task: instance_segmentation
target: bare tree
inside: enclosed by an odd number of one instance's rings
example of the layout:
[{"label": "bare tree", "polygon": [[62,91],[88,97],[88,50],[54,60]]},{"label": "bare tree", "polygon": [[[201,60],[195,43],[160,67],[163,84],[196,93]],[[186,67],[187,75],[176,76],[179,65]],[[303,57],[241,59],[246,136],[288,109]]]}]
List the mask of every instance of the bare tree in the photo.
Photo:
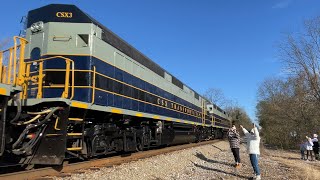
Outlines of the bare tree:
[{"label": "bare tree", "polygon": [[251,127],[252,122],[245,110],[241,107],[239,106],[237,102],[229,99],[225,97],[224,92],[223,94],[222,90],[214,88],[210,88],[204,93],[204,97],[208,98],[207,99],[226,111],[231,117],[234,124],[237,125],[242,125],[245,127]]},{"label": "bare tree", "polygon": [[289,73],[287,78],[273,78],[265,80],[260,86],[258,92],[257,116],[259,120],[259,124],[263,127],[266,142],[272,144],[285,148],[293,148],[299,140],[310,134],[317,132],[320,125],[320,113],[319,109],[320,105],[320,45],[320,16],[304,22],[304,29],[302,33],[288,35],[287,39],[280,45],[280,57],[283,61]]},{"label": "bare tree", "polygon": [[279,146],[285,148],[293,148],[299,140],[309,134],[315,133],[320,124],[318,120],[320,116],[317,106],[310,100],[310,95],[308,92],[308,87],[305,82],[305,78],[298,76],[294,76],[287,79],[278,79],[274,78],[266,80],[260,85],[258,95],[259,98],[257,108],[257,116],[259,120],[259,124],[263,127],[264,137],[267,143]]},{"label": "bare tree", "polygon": [[235,106],[229,106],[224,110],[231,116],[233,124],[235,124],[237,126],[242,125],[246,128],[251,128],[252,126],[252,121],[249,116],[243,108],[237,105],[233,105]]},{"label": "bare tree", "polygon": [[231,103],[232,105],[232,101],[226,98],[224,94],[221,89],[213,88],[209,88],[206,92],[205,90],[204,97],[205,97],[210,101],[223,109],[227,107],[228,105],[229,107]]},{"label": "bare tree", "polygon": [[289,35],[286,41],[280,45],[280,57],[285,63],[289,71],[295,74],[305,78],[308,85],[308,89],[309,93],[315,97],[318,102],[320,102],[320,84],[319,80],[320,68],[319,62],[320,58],[320,17],[315,18],[304,22],[305,28],[302,34],[296,35]]},{"label": "bare tree", "polygon": [[0,52],[2,50],[9,44],[10,40],[9,38],[5,38],[7,39],[0,40]]}]

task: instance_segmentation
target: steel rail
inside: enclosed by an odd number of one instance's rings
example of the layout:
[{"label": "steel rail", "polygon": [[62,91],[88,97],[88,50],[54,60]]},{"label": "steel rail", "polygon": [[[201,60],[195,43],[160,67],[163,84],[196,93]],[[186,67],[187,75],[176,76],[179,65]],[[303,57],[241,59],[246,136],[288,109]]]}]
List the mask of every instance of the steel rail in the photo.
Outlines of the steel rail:
[{"label": "steel rail", "polygon": [[76,170],[95,168],[99,168],[111,166],[138,160],[141,159],[148,158],[154,156],[172,152],[181,150],[189,148],[196,147],[209,144],[213,144],[222,140],[211,140],[197,143],[193,143],[180,145],[165,147],[167,148],[149,150],[147,151],[143,151],[130,154],[120,155],[97,159],[76,163],[68,164],[60,166],[37,169],[17,172],[0,175],[0,180],[4,179],[17,180],[29,180],[43,178],[47,176],[58,176],[64,173],[70,173],[78,171]]}]

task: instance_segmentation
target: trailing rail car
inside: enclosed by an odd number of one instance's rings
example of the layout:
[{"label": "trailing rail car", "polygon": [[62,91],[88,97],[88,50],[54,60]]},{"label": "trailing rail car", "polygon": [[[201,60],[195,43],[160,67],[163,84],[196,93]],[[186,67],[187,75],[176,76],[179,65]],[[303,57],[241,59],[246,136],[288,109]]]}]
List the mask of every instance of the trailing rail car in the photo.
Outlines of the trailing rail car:
[{"label": "trailing rail car", "polygon": [[93,18],[73,5],[53,4],[29,11],[26,22],[25,37],[14,37],[15,43],[13,47],[0,52],[1,74],[0,94],[2,111],[0,124],[1,142],[1,155],[2,161],[9,160],[24,164],[58,165],[68,158],[76,158],[85,159],[114,152],[128,152],[145,150],[151,147],[158,147],[176,144],[200,141],[212,138],[222,138],[224,131],[230,127],[230,118],[226,112],[207,100],[164,69],[119,37]]}]

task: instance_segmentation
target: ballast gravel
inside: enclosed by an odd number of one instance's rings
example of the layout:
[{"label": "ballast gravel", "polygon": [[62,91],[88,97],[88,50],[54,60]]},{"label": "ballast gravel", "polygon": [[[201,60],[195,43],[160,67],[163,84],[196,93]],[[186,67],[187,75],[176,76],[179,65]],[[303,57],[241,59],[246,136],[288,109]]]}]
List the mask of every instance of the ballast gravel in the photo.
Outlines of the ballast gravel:
[{"label": "ballast gravel", "polygon": [[[212,144],[178,151],[140,160],[111,167],[105,167],[93,170],[82,170],[81,173],[74,173],[65,175],[61,177],[51,177],[54,179],[61,180],[59,179],[76,180],[80,179],[97,180],[162,180],[193,180],[197,179],[201,180],[222,179],[251,179],[253,176],[253,172],[248,155],[245,149],[245,145],[242,145],[240,149],[242,163],[242,167],[237,170],[233,167],[234,160],[227,141],[221,141]],[[259,164],[261,169],[262,179],[300,179],[294,169],[269,158],[262,153]]]}]

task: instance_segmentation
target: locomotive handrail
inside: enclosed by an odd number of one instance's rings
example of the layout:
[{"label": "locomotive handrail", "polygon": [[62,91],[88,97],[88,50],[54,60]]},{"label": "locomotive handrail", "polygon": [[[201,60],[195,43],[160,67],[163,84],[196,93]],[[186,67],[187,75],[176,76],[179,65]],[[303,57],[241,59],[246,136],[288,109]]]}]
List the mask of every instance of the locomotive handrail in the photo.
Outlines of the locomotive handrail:
[{"label": "locomotive handrail", "polygon": [[[11,74],[12,60],[12,54],[13,50],[11,47],[9,52],[10,52],[9,64],[8,67],[9,67],[8,70],[8,75],[7,84],[8,84],[12,83],[10,82],[11,80]],[[17,58],[14,58],[14,62],[16,59]],[[16,64],[15,62],[14,64]],[[14,75],[15,77],[15,74]]]},{"label": "locomotive handrail", "polygon": [[[70,59],[72,63],[72,80],[71,84],[72,86],[71,90],[72,96],[71,94],[70,100],[72,100],[74,96],[74,76],[75,78],[74,71],[74,61]],[[67,83],[66,85],[68,87],[69,87]]]},{"label": "locomotive handrail", "polygon": [[212,116],[211,123],[213,127],[215,122],[215,120],[214,122],[215,118],[212,114]]},{"label": "locomotive handrail", "polygon": [[[14,36],[13,38],[14,40],[17,39],[24,41],[25,43],[29,43],[28,42],[26,39],[19,36]],[[9,51],[10,49],[11,48],[14,48],[14,46],[11,47],[9,48],[4,50],[0,51],[0,53],[3,53]],[[16,45],[16,48],[22,47],[20,46],[23,44],[20,44]]]},{"label": "locomotive handrail", "polygon": [[[25,78],[21,78],[26,82],[31,79],[30,74],[30,66],[32,63],[39,62],[39,69],[38,82],[39,80],[38,87],[38,91],[37,98],[42,98],[43,76],[44,78],[43,69],[43,65],[44,61],[51,60],[59,58],[64,59],[66,63],[66,73],[65,77],[64,90],[61,96],[63,98],[68,98],[69,94],[69,90],[70,72],[71,71],[71,95],[69,99],[72,100],[74,96],[74,62],[72,59],[61,56],[54,56],[52,57],[44,58],[32,61],[25,62],[27,67],[27,70],[25,74]],[[25,89],[24,91],[23,98],[24,100],[27,96],[27,89],[28,83],[26,83]]]},{"label": "locomotive handrail", "polygon": [[97,67],[93,66],[93,76],[92,91],[92,99],[91,104],[94,104],[95,98],[95,89],[96,83],[95,85],[96,81],[96,68]]},{"label": "locomotive handrail", "polygon": [[[28,42],[27,40],[23,38],[18,36],[14,36],[13,38],[14,42],[14,46],[2,51],[0,51],[0,82],[6,84],[11,84],[15,86],[18,85],[22,85],[17,82],[17,77],[19,78],[25,69],[24,68],[24,60],[25,46]],[[7,51],[9,54],[8,62],[8,66],[3,65],[4,55]],[[19,48],[19,65],[18,75],[16,75],[17,67],[17,52]],[[20,44],[17,43],[18,39],[20,42]],[[13,77],[13,81],[10,80],[12,80],[11,78]]]},{"label": "locomotive handrail", "polygon": [[203,127],[205,125],[206,115],[206,103],[204,99],[202,99],[202,108],[201,106],[202,110],[202,118],[201,116],[202,122]]}]

